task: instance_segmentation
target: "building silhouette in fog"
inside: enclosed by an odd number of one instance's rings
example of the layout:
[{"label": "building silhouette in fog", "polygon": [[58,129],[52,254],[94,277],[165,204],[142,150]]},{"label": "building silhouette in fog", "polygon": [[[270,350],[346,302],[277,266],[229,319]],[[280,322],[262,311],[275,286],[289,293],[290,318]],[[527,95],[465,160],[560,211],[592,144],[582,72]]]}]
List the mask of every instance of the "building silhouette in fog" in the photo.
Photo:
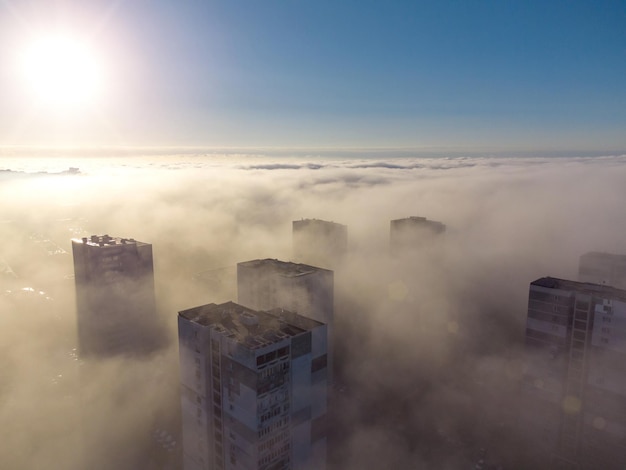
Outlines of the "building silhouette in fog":
[{"label": "building silhouette in fog", "polygon": [[156,321],[152,250],[152,245],[131,239],[94,235],[88,238],[72,239],[72,246],[75,276],[79,354],[83,357],[103,357],[121,354],[142,354],[150,351],[158,341]]},{"label": "building silhouette in fog", "polygon": [[297,261],[330,268],[337,268],[346,255],[348,242],[347,239],[347,226],[338,223],[315,219],[304,219],[292,222],[293,244],[293,249],[294,259]]},{"label": "building silhouette in fog", "polygon": [[590,252],[580,256],[578,280],[582,282],[588,282],[612,286],[621,289],[626,289],[626,255],[621,255],[598,252]]},{"label": "building silhouette in fog", "polygon": [[534,443],[531,447],[546,468],[621,469],[626,467],[626,369],[626,291],[607,286],[545,277],[530,283],[526,332],[527,367],[523,381],[520,423]]},{"label": "building silhouette in fog", "polygon": [[332,383],[333,351],[334,281],[334,273],[330,270],[309,265],[282,261],[274,259],[261,259],[237,263],[237,274],[238,303],[252,309],[259,310],[268,310],[276,308],[282,308],[321,322],[327,325],[329,342],[328,351],[328,359],[330,379]]},{"label": "building silhouette in fog", "polygon": [[318,321],[281,309],[266,312],[250,309],[232,302],[210,304],[178,312],[184,470],[255,469],[326,469],[327,354],[326,347],[326,326]]},{"label": "building silhouette in fog", "polygon": [[440,222],[429,220],[424,217],[411,216],[407,218],[391,220],[390,225],[390,250],[393,255],[402,254],[422,247],[424,243],[428,243],[434,236],[441,234],[445,232],[446,226]]},{"label": "building silhouette in fog", "polygon": [[237,272],[238,303],[254,309],[265,310],[276,308],[284,308],[327,324],[332,324],[333,318],[334,286],[334,271],[304,264],[282,261],[275,259],[259,259],[237,263]]}]

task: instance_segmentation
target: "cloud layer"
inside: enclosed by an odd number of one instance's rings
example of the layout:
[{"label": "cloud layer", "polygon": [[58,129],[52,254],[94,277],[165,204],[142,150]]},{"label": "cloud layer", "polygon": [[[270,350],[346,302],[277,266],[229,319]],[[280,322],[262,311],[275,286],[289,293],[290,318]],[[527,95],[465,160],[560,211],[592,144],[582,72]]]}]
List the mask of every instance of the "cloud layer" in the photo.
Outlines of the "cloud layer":
[{"label": "cloud layer", "polygon": [[[291,259],[291,221],[303,218],[328,219],[348,226],[350,256],[336,272],[337,359],[344,391],[338,394],[337,428],[347,431],[333,457],[335,469],[380,468],[391,463],[398,467],[458,468],[474,460],[476,447],[489,447],[495,459],[523,458],[507,439],[523,439],[514,429],[499,429],[509,417],[502,410],[514,408],[529,282],[544,275],[575,279],[579,255],[591,250],[625,253],[626,158],[401,158],[383,159],[235,156],[162,155],[130,158],[4,159],[0,179],[0,255],[19,278],[2,277],[1,318],[0,426],[3,441],[0,462],[2,468],[42,468],[53,460],[68,469],[111,467],[111,455],[100,452],[121,442],[134,442],[136,454],[120,455],[115,468],[133,468],[145,447],[144,437],[155,425],[176,422],[176,312],[202,303],[235,300],[231,267],[240,261],[265,257]],[[71,256],[67,253],[50,254],[42,240],[50,240],[69,253],[69,238],[96,233],[135,238],[153,244],[159,316],[169,325],[170,345],[154,358],[111,361],[94,366],[86,377],[75,355],[75,320]],[[389,220],[415,215],[446,223],[446,235],[399,259],[389,257]],[[104,447],[80,453],[85,406],[90,408]],[[195,273],[215,270],[209,281],[193,281]],[[55,174],[71,166],[81,168],[79,175]]]}]

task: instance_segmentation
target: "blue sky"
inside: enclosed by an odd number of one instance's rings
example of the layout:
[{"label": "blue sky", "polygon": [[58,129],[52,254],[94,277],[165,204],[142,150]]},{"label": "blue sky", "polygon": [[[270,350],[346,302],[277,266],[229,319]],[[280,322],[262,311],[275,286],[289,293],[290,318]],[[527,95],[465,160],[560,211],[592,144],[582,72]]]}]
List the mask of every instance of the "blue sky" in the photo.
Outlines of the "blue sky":
[{"label": "blue sky", "polygon": [[31,0],[0,0],[0,61],[20,45],[20,32],[50,28],[78,30],[93,41],[107,68],[107,99],[95,109],[87,109],[71,118],[25,112],[8,73],[1,74],[0,145],[27,144],[221,146],[236,147],[392,147],[509,150],[626,150],[626,1],[436,1],[276,1],[144,0],[79,2]]}]

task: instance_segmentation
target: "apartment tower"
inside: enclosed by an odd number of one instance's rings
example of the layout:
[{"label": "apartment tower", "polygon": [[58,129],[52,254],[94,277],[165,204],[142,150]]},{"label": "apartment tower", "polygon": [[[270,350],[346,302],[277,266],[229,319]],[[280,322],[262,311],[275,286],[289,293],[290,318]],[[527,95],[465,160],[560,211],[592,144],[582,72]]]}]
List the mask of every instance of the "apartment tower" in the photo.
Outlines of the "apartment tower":
[{"label": "apartment tower", "polygon": [[293,469],[322,470],[326,468],[326,439],[327,377],[326,326],[318,321],[281,309],[266,312],[250,309],[232,302],[209,304],[179,312],[178,318],[180,359],[184,470]]},{"label": "apartment tower", "polygon": [[530,447],[547,468],[588,469],[623,469],[626,465],[626,325],[626,291],[607,286],[545,277],[530,283],[526,332],[526,370],[523,383],[520,423],[533,443]]},{"label": "apartment tower", "polygon": [[94,235],[86,238],[72,240],[72,246],[75,276],[79,354],[83,357],[103,357],[121,354],[142,354],[150,351],[156,345],[157,337],[152,250],[152,245],[127,238]]},{"label": "apartment tower", "polygon": [[421,248],[424,244],[431,240],[436,236],[445,232],[446,226],[440,222],[429,220],[424,217],[411,216],[407,218],[391,220],[390,225],[390,252],[395,255],[402,254]]},{"label": "apartment tower", "polygon": [[338,223],[315,219],[304,219],[292,222],[293,244],[293,249],[294,259],[300,262],[336,269],[345,257],[347,252],[347,226]]},{"label": "apartment tower", "polygon": [[621,289],[626,289],[626,255],[621,255],[599,252],[590,252],[580,256],[578,280],[582,282],[589,282],[612,286]]}]

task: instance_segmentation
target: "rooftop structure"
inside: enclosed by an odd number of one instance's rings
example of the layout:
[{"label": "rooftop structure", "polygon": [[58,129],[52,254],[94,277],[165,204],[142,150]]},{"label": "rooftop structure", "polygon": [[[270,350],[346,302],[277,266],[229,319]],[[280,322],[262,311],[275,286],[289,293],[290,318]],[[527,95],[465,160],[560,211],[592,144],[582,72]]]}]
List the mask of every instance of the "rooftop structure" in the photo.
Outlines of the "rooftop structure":
[{"label": "rooftop structure", "polygon": [[445,232],[446,226],[440,222],[429,220],[424,217],[411,216],[407,218],[391,220],[390,225],[390,246],[392,254],[404,253],[408,250],[413,250],[421,247],[424,242],[428,242],[431,238]]},{"label": "rooftop structure", "polygon": [[301,262],[310,263],[320,266],[336,268],[347,253],[347,226],[338,223],[315,219],[303,219],[301,220],[292,222],[293,242],[293,249],[294,259]]},{"label": "rooftop structure", "polygon": [[521,408],[521,422],[535,442],[535,447],[544,457],[544,462],[549,468],[612,469],[624,468],[626,461],[623,444],[626,440],[626,415],[623,408],[626,403],[626,291],[608,286],[545,277],[530,283],[526,334],[527,370],[524,377]]},{"label": "rooftop structure", "polygon": [[76,292],[79,352],[83,357],[143,353],[151,349],[154,343],[156,331],[156,320],[152,252],[152,245],[127,238],[94,235],[88,238],[72,239]]},{"label": "rooftop structure", "polygon": [[258,311],[230,302],[219,304],[209,304],[178,312],[181,382],[181,398],[183,430],[183,461],[185,470],[242,469],[324,469],[326,465],[326,409],[327,405],[326,362],[326,325],[286,310]]},{"label": "rooftop structure", "polygon": [[626,289],[626,255],[621,255],[598,252],[590,252],[580,256],[578,279],[583,282],[591,282],[613,286],[622,289]]}]

